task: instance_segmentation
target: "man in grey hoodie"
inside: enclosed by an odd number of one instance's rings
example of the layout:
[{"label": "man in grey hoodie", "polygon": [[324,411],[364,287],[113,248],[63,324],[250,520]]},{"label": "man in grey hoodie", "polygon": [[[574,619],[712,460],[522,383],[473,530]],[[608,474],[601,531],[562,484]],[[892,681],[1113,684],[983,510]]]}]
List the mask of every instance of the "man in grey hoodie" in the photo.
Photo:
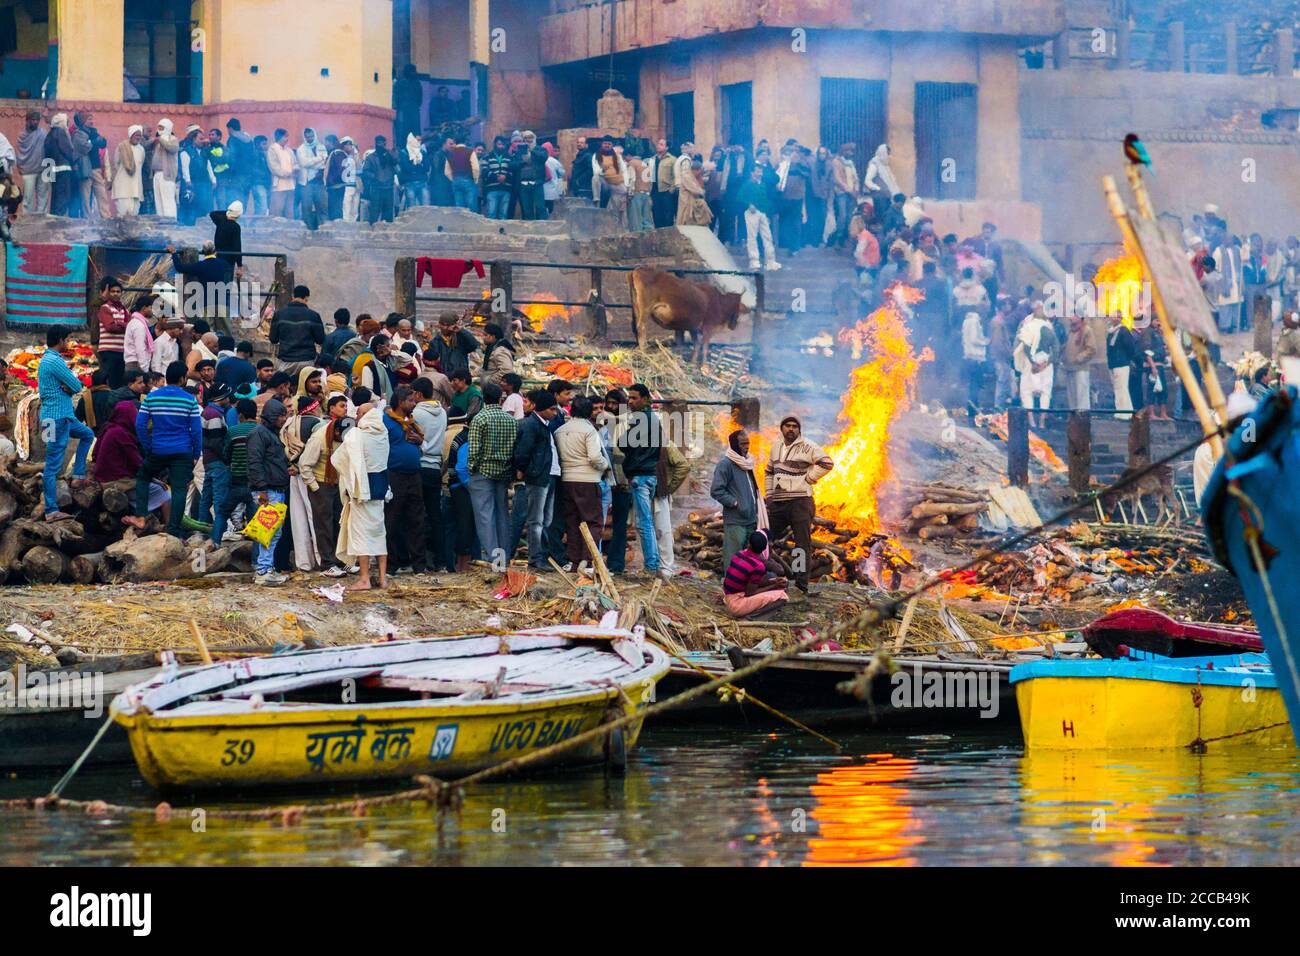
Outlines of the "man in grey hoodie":
[{"label": "man in grey hoodie", "polygon": [[754,460],[749,455],[750,440],[746,431],[739,429],[728,436],[729,450],[716,466],[710,490],[711,497],[723,505],[723,568],[727,568],[736,552],[744,548],[749,537],[758,527],[761,497],[754,472]]}]

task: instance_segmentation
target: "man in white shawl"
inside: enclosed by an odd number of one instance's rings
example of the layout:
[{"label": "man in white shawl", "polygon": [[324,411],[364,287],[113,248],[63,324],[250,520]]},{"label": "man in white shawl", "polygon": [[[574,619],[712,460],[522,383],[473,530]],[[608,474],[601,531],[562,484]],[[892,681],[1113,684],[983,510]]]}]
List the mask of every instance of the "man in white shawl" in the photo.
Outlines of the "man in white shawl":
[{"label": "man in white shawl", "polygon": [[115,171],[112,184],[112,195],[119,217],[137,216],[144,196],[143,179],[145,160],[145,150],[142,144],[143,130],[141,124],[128,127],[128,138],[118,145],[114,162]]},{"label": "man in white shawl", "polygon": [[[1043,302],[1034,302],[1033,312],[1025,318],[1018,332],[1012,358],[1021,376],[1020,383],[1021,405],[1030,411],[1029,422],[1034,423],[1033,410],[1037,399],[1039,410],[1050,408],[1054,374],[1054,364],[1059,353],[1059,344],[1050,322],[1044,316]],[[1046,428],[1046,416],[1041,414],[1036,427]]]},{"label": "man in white shawl", "polygon": [[348,586],[352,590],[371,589],[369,570],[371,555],[377,558],[379,588],[386,587],[387,554],[384,509],[387,491],[388,435],[382,419],[382,411],[368,401],[357,408],[357,425],[347,431],[341,445],[334,452],[330,460],[339,477],[339,491],[343,504],[336,553],[350,564],[358,564],[360,568],[359,580]]},{"label": "man in white shawl", "polygon": [[881,144],[869,162],[862,180],[862,190],[871,195],[878,215],[882,214],[892,201],[893,196],[903,191],[900,187],[890,165],[890,150],[887,144]]},{"label": "man in white shawl", "polygon": [[159,121],[153,143],[150,163],[152,174],[152,187],[156,215],[168,218],[176,218],[177,212],[179,157],[179,142],[173,131],[173,123],[170,119],[164,118]]}]

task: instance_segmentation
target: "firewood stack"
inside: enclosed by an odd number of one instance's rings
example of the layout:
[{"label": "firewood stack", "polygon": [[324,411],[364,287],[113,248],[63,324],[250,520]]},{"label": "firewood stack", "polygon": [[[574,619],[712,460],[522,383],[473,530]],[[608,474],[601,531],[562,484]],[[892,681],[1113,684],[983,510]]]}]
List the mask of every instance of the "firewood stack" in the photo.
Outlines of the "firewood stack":
[{"label": "firewood stack", "polygon": [[[809,572],[810,579],[832,578],[897,590],[903,571],[912,567],[909,554],[892,536],[842,525],[842,519],[821,514],[814,517],[813,550]],[[978,516],[990,507],[987,492],[968,490],[945,484],[902,481],[891,484],[881,495],[881,516],[887,528],[925,540],[956,536],[978,529]],[[723,573],[721,564],[723,541],[723,518],[721,512],[692,512],[676,532],[676,555],[704,570]],[[794,541],[790,538],[772,543],[777,557],[789,564]]]},{"label": "firewood stack", "polygon": [[[246,570],[252,542],[219,548],[196,537],[185,543],[160,532],[138,536],[124,527],[120,518],[130,511],[135,483],[133,478],[102,485],[92,481],[74,490],[61,478],[56,492],[59,506],[73,518],[49,523],[41,516],[43,462],[15,462],[0,466],[0,583],[48,584],[58,582],[83,583],[170,580],[223,570]],[[159,531],[156,519],[150,518],[145,532]]]},{"label": "firewood stack", "polygon": [[[898,587],[898,574],[908,565],[906,556],[891,546],[887,536],[839,526],[834,519],[818,515],[814,518],[813,545],[809,574],[810,580],[833,579],[862,582],[884,587]],[[692,512],[688,521],[677,527],[674,556],[693,563],[700,569],[722,574],[723,520],[721,512],[700,513]],[[792,537],[771,542],[776,557],[791,567],[795,543]]]},{"label": "firewood stack", "polygon": [[882,512],[888,520],[906,533],[924,540],[954,536],[976,530],[978,526],[978,515],[988,510],[989,498],[986,492],[968,490],[940,483],[929,484],[899,480],[882,498]]}]

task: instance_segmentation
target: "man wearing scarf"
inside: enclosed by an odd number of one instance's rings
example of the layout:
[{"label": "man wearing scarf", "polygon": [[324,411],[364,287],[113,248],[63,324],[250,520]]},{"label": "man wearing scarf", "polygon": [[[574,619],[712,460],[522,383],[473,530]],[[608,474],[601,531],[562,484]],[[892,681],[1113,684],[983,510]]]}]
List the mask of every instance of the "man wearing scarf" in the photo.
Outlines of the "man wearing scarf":
[{"label": "man wearing scarf", "polygon": [[728,450],[716,466],[710,490],[711,497],[723,506],[723,542],[722,565],[724,569],[729,566],[732,557],[744,547],[750,535],[756,530],[768,528],[766,508],[756,480],[754,458],[749,454],[750,438],[745,430],[739,429],[728,436]]},{"label": "man wearing scarf", "polygon": [[47,130],[41,126],[41,113],[35,109],[26,111],[25,128],[18,138],[16,148],[16,162],[23,181],[23,193],[29,212],[47,214],[50,206],[50,183],[41,174],[42,163],[45,158],[45,145]]},{"label": "man wearing scarf", "polygon": [[322,564],[323,557],[315,533],[315,525],[310,498],[310,489],[299,461],[310,438],[322,423],[319,415],[308,411],[312,406],[319,408],[319,402],[310,396],[299,394],[289,403],[289,414],[279,429],[279,436],[290,466],[288,494],[288,517],[292,534],[293,558],[296,569],[306,572],[314,570]]},{"label": "man wearing scarf", "polygon": [[325,167],[328,161],[328,152],[323,144],[317,138],[314,129],[308,127],[303,130],[304,141],[296,150],[298,178],[301,188],[301,211],[303,220],[312,231],[316,230],[321,222],[327,218],[328,212],[324,176]]},{"label": "man wearing scarf", "polygon": [[159,121],[153,140],[150,161],[155,212],[160,217],[177,218],[177,193],[179,142],[173,132],[173,124],[170,119],[164,118]]},{"label": "man wearing scarf", "polygon": [[325,576],[342,578],[347,572],[346,560],[336,552],[339,521],[342,504],[338,490],[339,475],[331,461],[334,452],[341,442],[349,405],[346,395],[339,391],[330,394],[326,403],[327,413],[311,432],[298,458],[298,471],[307,488],[317,554]]},{"label": "man wearing scarf", "polygon": [[407,385],[395,388],[390,406],[385,410],[383,420],[389,439],[388,475],[392,498],[385,507],[388,552],[393,555],[398,568],[410,567],[415,573],[424,573],[427,566],[425,540],[426,511],[420,468],[424,434],[412,415],[421,396]]},{"label": "man wearing scarf", "polygon": [[370,556],[377,557],[379,588],[386,588],[387,554],[384,514],[384,502],[388,488],[388,434],[381,412],[369,402],[370,394],[355,393],[359,402],[356,427],[349,429],[331,457],[331,462],[339,474],[339,485],[343,506],[336,549],[340,556],[359,561],[360,574],[357,581],[348,586],[348,590],[366,590],[372,587],[369,576]]},{"label": "man wearing scarf", "polygon": [[373,336],[366,351],[357,356],[352,365],[351,376],[353,388],[364,387],[370,390],[375,396],[382,396],[384,404],[391,404],[393,396],[395,365],[390,355],[391,345],[388,337],[381,333]]},{"label": "man wearing scarf", "polygon": [[142,144],[143,130],[141,125],[135,124],[128,127],[128,138],[119,143],[116,151],[112,193],[118,217],[135,217],[138,213],[144,196],[143,183],[145,160],[145,150]]},{"label": "man wearing scarf", "polygon": [[75,159],[73,147],[68,127],[68,117],[66,113],[58,113],[51,118],[49,131],[44,142],[44,157],[51,162],[47,172],[54,177],[50,194],[50,214],[64,216],[69,215],[73,199],[74,172],[72,164]]}]

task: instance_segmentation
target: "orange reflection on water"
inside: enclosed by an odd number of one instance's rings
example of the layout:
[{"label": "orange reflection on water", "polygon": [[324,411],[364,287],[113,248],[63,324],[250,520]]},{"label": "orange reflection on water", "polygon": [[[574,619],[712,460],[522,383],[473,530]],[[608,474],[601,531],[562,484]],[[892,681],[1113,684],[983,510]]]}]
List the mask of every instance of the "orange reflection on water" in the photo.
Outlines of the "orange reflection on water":
[{"label": "orange reflection on water", "polygon": [[911,807],[902,802],[908,788],[896,785],[908,779],[916,769],[918,761],[885,754],[872,754],[868,763],[839,767],[820,774],[810,790],[817,801],[811,815],[818,825],[818,836],[808,840],[809,854],[803,865],[911,866],[918,862],[908,851],[924,840]]}]

